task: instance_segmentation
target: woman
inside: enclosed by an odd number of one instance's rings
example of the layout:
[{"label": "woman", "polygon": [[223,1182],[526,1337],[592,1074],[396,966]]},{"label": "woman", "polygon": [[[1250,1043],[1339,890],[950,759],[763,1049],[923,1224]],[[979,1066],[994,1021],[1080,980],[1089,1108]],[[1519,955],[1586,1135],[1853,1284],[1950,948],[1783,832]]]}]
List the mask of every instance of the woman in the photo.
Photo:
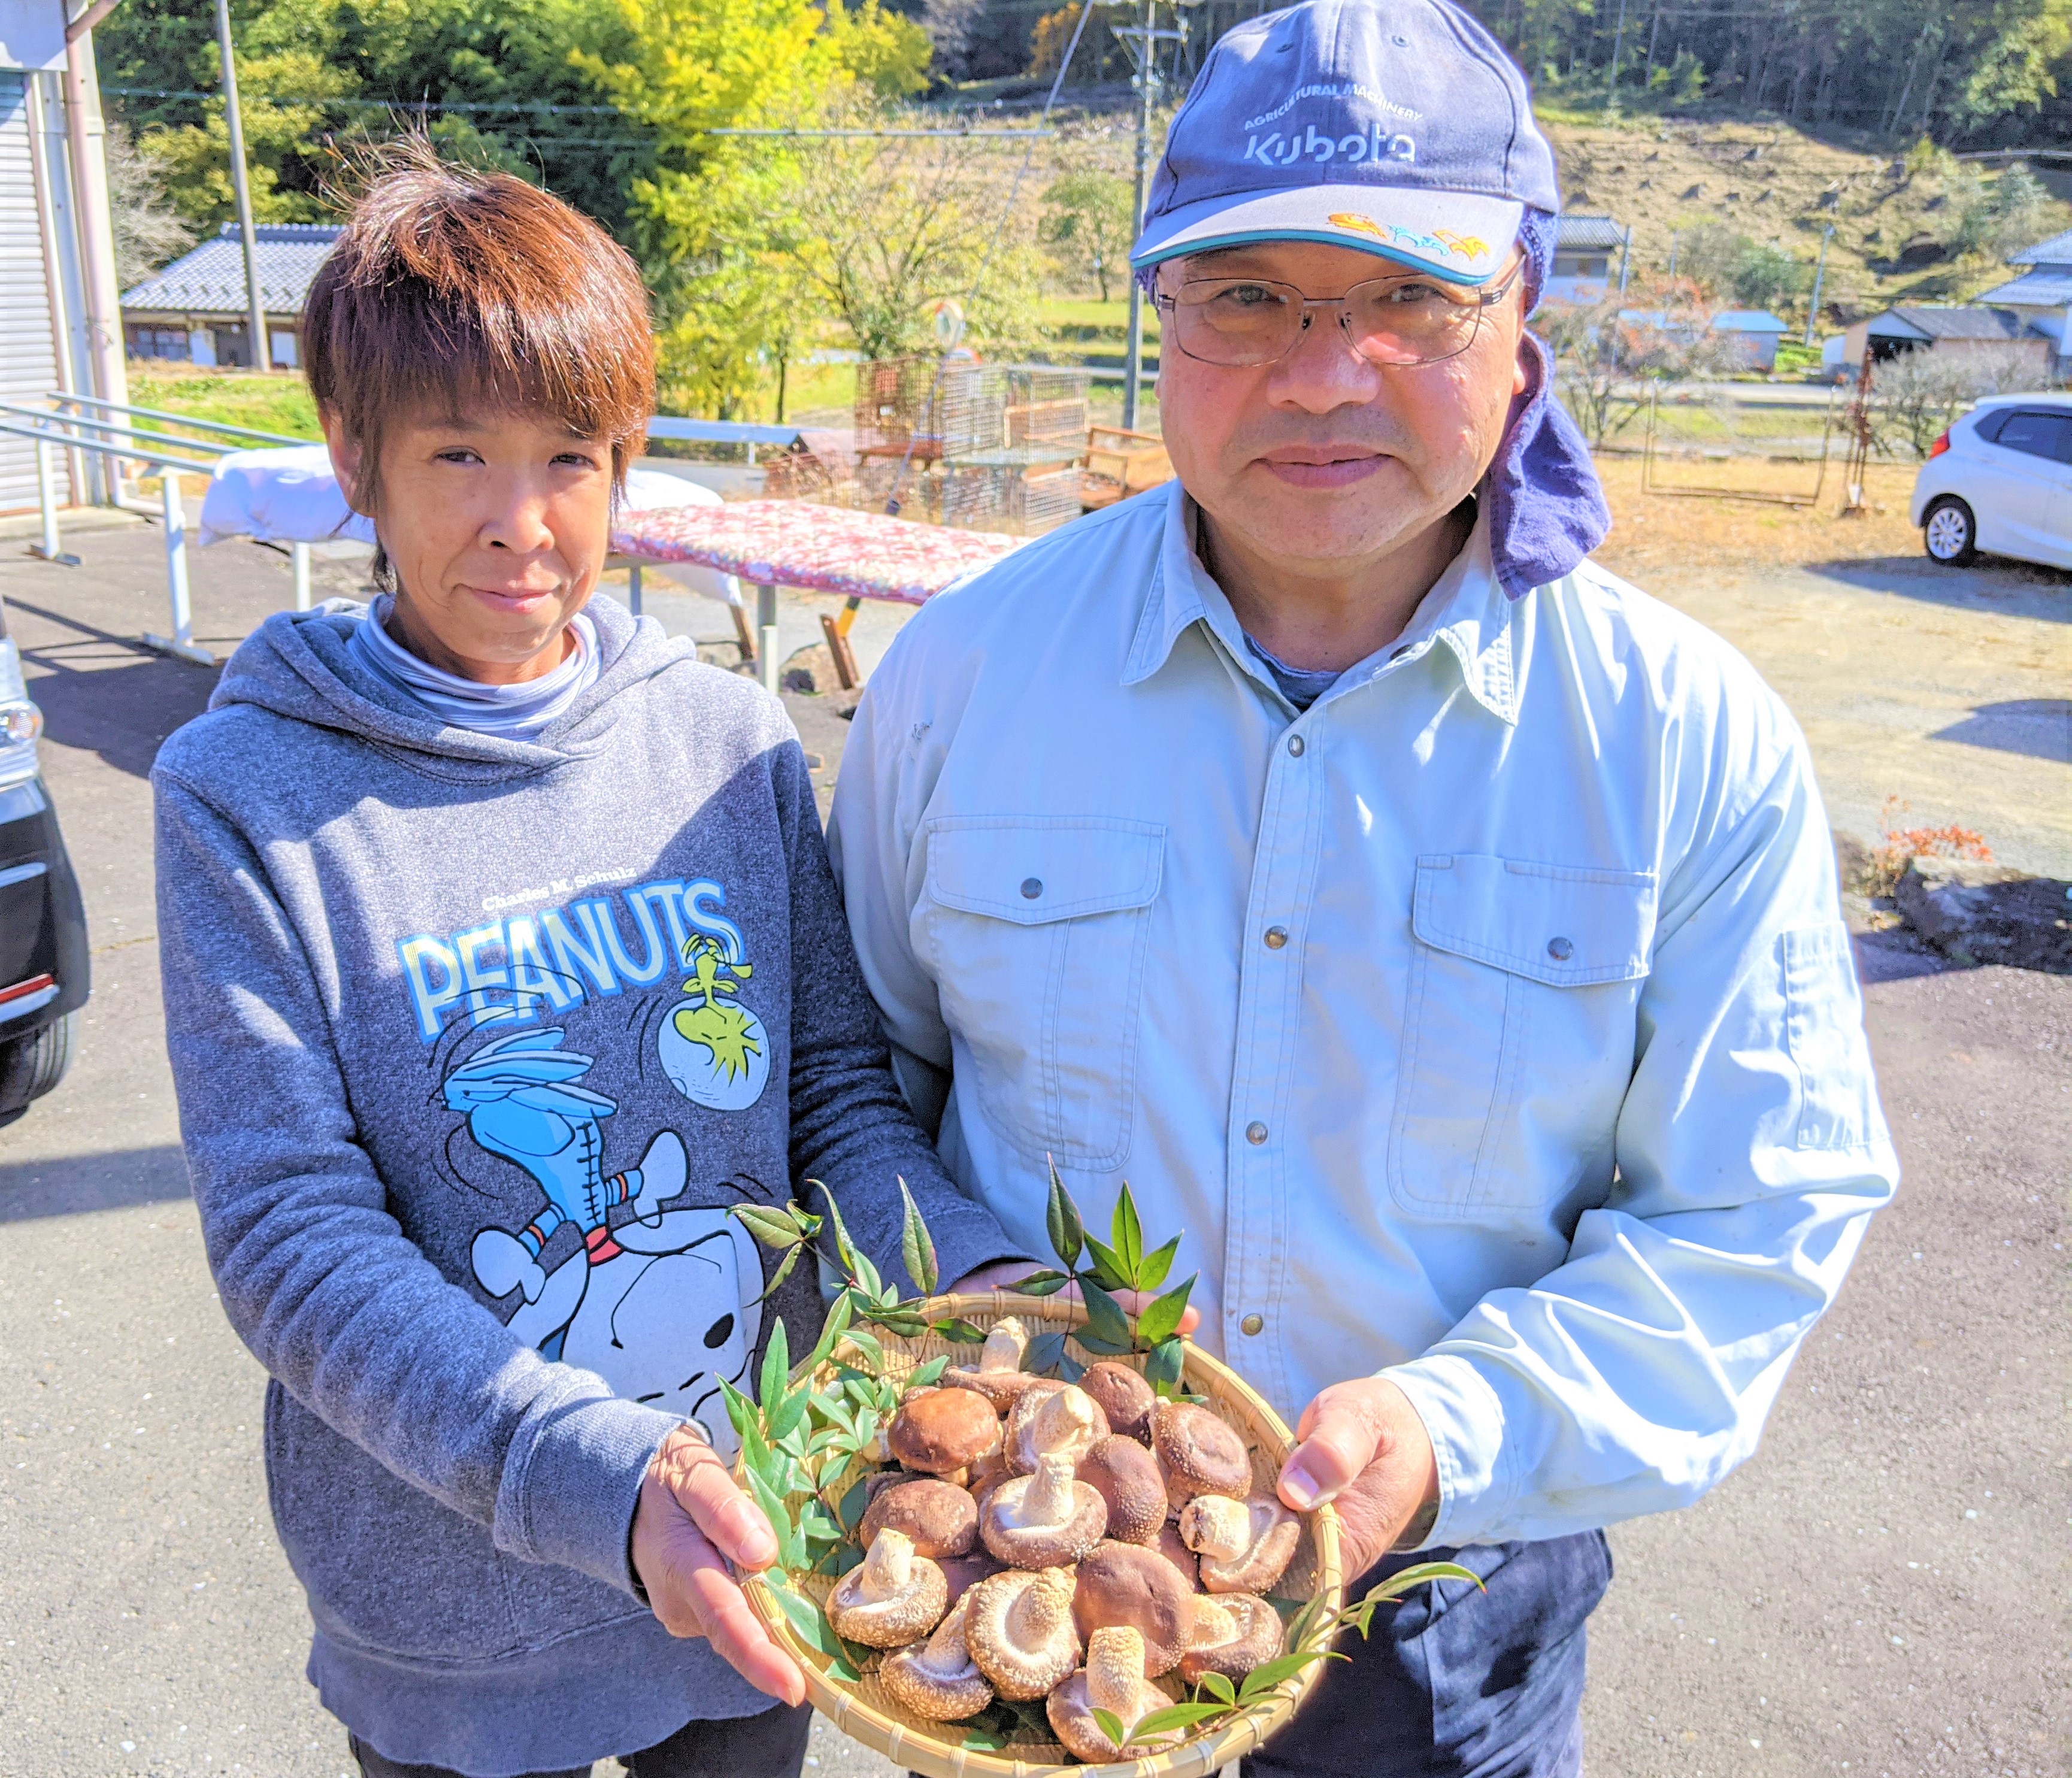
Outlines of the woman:
[{"label": "woman", "polygon": [[522,181],[444,170],[419,150],[373,182],[313,286],[305,318],[307,370],[340,478],[380,536],[376,603],[273,616],[233,656],[205,714],[168,741],[154,768],[163,982],[186,1149],[224,1310],[270,1373],[265,1436],[273,1515],[316,1621],[309,1671],[368,1774],[579,1772],[616,1753],[641,1775],[796,1773],[808,1728],[800,1673],[756,1626],[722,1558],[755,1569],[775,1558],[768,1524],[726,1479],[720,1381],[746,1380],[773,1306],[809,1339],[819,1303],[804,1274],[764,1302],[761,1258],[727,1210],[827,1181],[860,1243],[896,1276],[902,1174],[927,1216],[948,1277],[1014,1252],[991,1218],[956,1194],[898,1097],[828,871],[804,756],[778,704],[593,592],[606,555],[611,504],[649,416],[653,356],[643,290],[630,260],[592,223]]}]

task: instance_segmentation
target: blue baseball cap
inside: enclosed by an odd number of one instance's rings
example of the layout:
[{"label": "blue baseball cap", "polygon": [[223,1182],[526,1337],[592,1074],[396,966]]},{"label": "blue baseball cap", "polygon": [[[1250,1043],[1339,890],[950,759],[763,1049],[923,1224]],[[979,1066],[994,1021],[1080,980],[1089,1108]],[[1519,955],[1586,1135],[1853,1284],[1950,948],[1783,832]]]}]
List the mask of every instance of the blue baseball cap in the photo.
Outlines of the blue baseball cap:
[{"label": "blue baseball cap", "polygon": [[1152,185],[1143,230],[1130,258],[1139,270],[1182,255],[1261,241],[1301,240],[1360,249],[1462,285],[1483,284],[1503,268],[1527,209],[1557,212],[1560,204],[1553,152],[1533,119],[1524,76],[1505,51],[1478,21],[1449,0],[1308,0],[1239,25],[1217,42],[1174,119]]}]

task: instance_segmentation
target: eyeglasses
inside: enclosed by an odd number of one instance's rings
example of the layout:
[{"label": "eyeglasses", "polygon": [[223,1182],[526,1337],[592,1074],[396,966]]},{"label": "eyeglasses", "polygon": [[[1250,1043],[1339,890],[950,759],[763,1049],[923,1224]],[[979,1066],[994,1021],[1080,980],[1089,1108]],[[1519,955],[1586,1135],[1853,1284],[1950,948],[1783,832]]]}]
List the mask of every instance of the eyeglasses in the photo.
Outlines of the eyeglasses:
[{"label": "eyeglasses", "polygon": [[1362,282],[1337,298],[1309,298],[1292,285],[1256,278],[1229,277],[1188,280],[1174,294],[1157,294],[1153,302],[1167,314],[1174,341],[1186,356],[1225,368],[1254,367],[1276,362],[1295,348],[1311,325],[1312,310],[1336,307],[1338,322],[1355,353],[1375,364],[1416,366],[1438,362],[1464,352],[1474,340],[1484,312],[1506,300],[1523,270],[1522,261],[1495,287],[1460,294],[1461,287],[1429,277],[1397,277]]}]

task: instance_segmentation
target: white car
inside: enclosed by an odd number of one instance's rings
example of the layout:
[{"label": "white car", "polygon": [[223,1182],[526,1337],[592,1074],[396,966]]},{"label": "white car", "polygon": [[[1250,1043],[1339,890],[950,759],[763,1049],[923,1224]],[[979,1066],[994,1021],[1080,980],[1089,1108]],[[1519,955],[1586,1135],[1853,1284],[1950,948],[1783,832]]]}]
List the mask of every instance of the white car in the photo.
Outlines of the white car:
[{"label": "white car", "polygon": [[1931,558],[1947,566],[1963,566],[1983,552],[2060,567],[2072,567],[2072,393],[2041,393],[1989,397],[1957,421],[1935,442],[1916,478],[1910,507],[1912,522],[1923,529],[1925,549]]}]

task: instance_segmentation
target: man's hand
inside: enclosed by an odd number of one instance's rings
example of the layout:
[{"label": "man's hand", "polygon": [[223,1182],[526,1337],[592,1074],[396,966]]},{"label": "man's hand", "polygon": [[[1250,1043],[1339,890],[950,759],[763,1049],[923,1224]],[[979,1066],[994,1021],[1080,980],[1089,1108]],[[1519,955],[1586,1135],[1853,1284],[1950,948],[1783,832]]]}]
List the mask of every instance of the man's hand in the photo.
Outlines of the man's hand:
[{"label": "man's hand", "polygon": [[642,1484],[631,1532],[631,1561],[659,1620],[678,1638],[706,1637],[721,1656],[754,1687],[790,1706],[804,1702],[804,1680],[796,1664],[768,1636],[729,1573],[726,1561],[758,1571],[774,1563],[779,1550],[767,1517],[752,1500],[734,1484],[722,1459],[697,1432],[681,1426],[665,1438]]},{"label": "man's hand", "polygon": [[1281,1473],[1277,1492],[1286,1505],[1303,1512],[1327,1501],[1335,1504],[1339,1515],[1347,1578],[1360,1576],[1396,1545],[1422,1508],[1438,1503],[1439,1485],[1436,1456],[1420,1417],[1398,1385],[1382,1378],[1367,1378],[1334,1385],[1323,1390],[1304,1411],[1297,1428],[1298,1444]]},{"label": "man's hand", "polygon": [[[948,1294],[981,1294],[995,1290],[1013,1291],[1021,1280],[1041,1269],[1026,1261],[1011,1261],[994,1263],[974,1270],[950,1286]],[[1125,1314],[1133,1316],[1141,1314],[1156,1298],[1153,1293],[1122,1290],[1112,1293]],[[1181,1336],[1190,1336],[1200,1324],[1200,1313],[1190,1304],[1184,1311],[1178,1331]],[[1078,1302],[1083,1294],[1075,1283],[1067,1283],[1056,1294],[1061,1299]]]}]

